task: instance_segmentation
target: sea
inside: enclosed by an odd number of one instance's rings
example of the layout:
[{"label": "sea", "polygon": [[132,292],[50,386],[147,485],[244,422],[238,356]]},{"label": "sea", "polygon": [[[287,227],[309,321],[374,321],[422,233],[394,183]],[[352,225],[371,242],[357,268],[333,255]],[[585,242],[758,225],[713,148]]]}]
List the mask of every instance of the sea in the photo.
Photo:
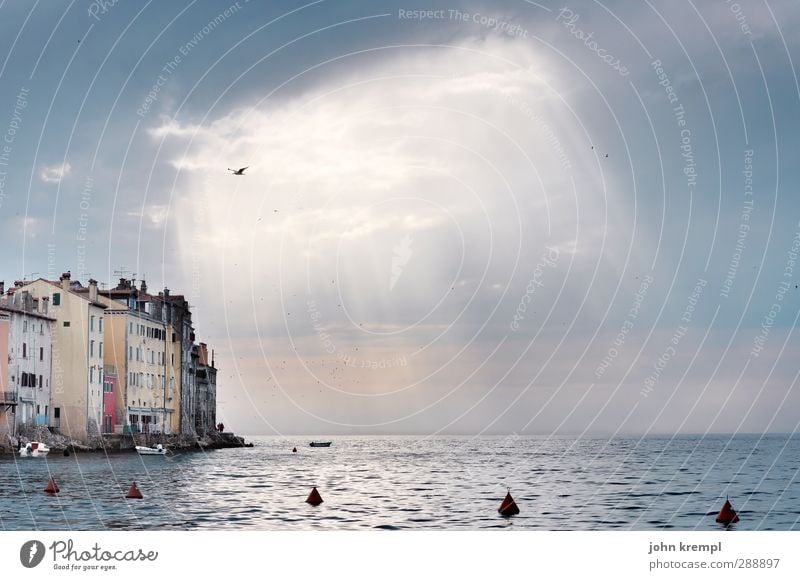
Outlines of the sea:
[{"label": "sea", "polygon": [[[0,530],[434,530],[792,530],[800,528],[800,437],[785,435],[716,435],[606,439],[514,436],[477,437],[335,436],[331,448],[309,448],[310,437],[246,437],[255,447],[181,452],[168,456],[140,456],[134,452],[53,454],[45,459],[0,455]],[[727,496],[741,519],[727,529],[714,520]],[[509,518],[499,515],[498,507],[509,491],[521,512]],[[145,498],[136,501],[124,497],[134,480]],[[324,501],[314,508],[305,501],[314,486]],[[53,496],[43,492],[51,475],[61,491]]]}]

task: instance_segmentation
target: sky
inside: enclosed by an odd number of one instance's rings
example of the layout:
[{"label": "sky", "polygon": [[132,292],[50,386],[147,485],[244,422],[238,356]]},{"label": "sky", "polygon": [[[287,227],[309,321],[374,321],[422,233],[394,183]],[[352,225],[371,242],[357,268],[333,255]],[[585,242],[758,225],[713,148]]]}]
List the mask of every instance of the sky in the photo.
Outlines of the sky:
[{"label": "sky", "polygon": [[796,72],[800,12],[791,0],[597,2],[468,1],[160,2],[0,1],[0,213],[0,280],[56,278],[62,271],[112,284],[122,275],[188,296],[198,338],[213,348],[218,369],[218,419],[244,434],[516,434],[601,436],[629,434],[794,432],[800,424],[797,321],[800,314],[800,178],[797,161],[800,90]]}]

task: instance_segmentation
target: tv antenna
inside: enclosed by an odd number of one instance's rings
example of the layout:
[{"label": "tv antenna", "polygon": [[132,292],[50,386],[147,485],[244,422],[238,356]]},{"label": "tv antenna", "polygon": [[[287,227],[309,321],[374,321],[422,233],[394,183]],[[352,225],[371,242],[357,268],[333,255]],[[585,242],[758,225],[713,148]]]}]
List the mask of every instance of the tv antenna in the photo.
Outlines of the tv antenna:
[{"label": "tv antenna", "polygon": [[113,271],[114,274],[123,278],[130,279],[134,276],[136,276],[136,273],[131,271],[126,266],[122,266],[118,269]]}]

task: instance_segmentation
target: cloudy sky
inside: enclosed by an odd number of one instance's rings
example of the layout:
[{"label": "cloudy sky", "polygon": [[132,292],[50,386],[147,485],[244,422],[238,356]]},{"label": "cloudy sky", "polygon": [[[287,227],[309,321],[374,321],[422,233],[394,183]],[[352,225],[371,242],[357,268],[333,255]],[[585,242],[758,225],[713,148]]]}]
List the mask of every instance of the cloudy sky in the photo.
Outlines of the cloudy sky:
[{"label": "cloudy sky", "polygon": [[[800,90],[796,73],[800,12],[790,0],[598,2],[401,2],[389,1],[72,2],[5,1],[0,4],[0,216],[3,235],[0,280],[56,276],[64,270],[111,283],[123,269],[155,291],[166,286],[190,297],[197,333],[217,354],[220,419],[241,433],[488,433],[575,434],[794,431],[800,422],[796,324],[800,313],[800,201],[797,157]],[[232,176],[226,169],[245,167],[245,176]]]}]

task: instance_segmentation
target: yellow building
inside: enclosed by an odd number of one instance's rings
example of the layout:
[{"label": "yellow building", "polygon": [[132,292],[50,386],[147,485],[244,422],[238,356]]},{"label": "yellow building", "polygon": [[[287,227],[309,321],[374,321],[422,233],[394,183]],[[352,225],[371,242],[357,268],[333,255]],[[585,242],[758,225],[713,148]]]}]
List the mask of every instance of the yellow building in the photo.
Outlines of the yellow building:
[{"label": "yellow building", "polygon": [[101,292],[99,298],[106,306],[105,342],[106,346],[104,363],[116,367],[115,413],[114,428],[115,433],[175,433],[179,412],[179,387],[176,383],[170,358],[170,344],[171,334],[148,294],[137,290],[125,280],[117,288]]},{"label": "yellow building", "polygon": [[89,287],[84,289],[78,282],[72,282],[70,272],[62,274],[58,283],[41,278],[23,285],[16,291],[27,291],[34,297],[49,304],[46,309],[48,316],[55,318],[52,339],[52,370],[51,391],[52,399],[50,424],[64,434],[78,441],[90,444],[99,444],[102,421],[104,315],[105,305],[98,301],[96,281],[90,281]]}]

